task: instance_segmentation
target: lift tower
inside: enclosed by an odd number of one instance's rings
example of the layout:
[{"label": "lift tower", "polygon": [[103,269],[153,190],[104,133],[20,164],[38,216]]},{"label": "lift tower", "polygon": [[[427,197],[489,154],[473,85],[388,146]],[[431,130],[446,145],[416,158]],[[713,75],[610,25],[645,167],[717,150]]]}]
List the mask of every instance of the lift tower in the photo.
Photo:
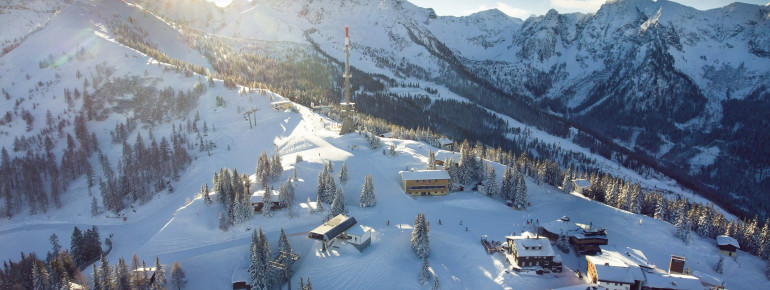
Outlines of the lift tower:
[{"label": "lift tower", "polygon": [[353,117],[355,113],[355,103],[351,102],[351,90],[350,77],[351,77],[349,61],[349,29],[346,25],[345,30],[345,70],[343,75],[344,79],[344,89],[345,101],[341,105],[341,115],[343,120],[340,135],[343,135],[348,133],[353,132]]}]

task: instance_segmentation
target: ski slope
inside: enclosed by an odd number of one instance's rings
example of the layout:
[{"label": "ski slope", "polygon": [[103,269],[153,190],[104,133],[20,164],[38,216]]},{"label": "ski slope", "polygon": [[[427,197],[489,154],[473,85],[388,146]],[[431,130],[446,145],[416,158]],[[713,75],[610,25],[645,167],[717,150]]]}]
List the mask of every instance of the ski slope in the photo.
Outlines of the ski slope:
[{"label": "ski slope", "polygon": [[[397,172],[409,168],[423,168],[430,150],[437,151],[438,160],[457,155],[419,142],[383,138],[383,149],[395,144],[398,156],[393,158],[383,155],[381,149],[370,150],[363,136],[354,133],[341,136],[337,134],[338,124],[301,106],[294,112],[273,111],[269,103],[283,98],[266,91],[244,94],[225,89],[220,80],[203,95],[195,109],[213,130],[206,136],[218,145],[211,155],[192,149],[194,160],[173,184],[174,192],[157,192],[151,202],[124,210],[126,220],[111,218],[111,212],[90,217],[90,197],[84,177],[74,182],[63,196],[63,207],[33,216],[26,212],[0,222],[0,259],[18,261],[20,252],[35,252],[42,257],[50,248],[48,237],[55,232],[64,248],[68,248],[73,227],[85,228],[96,224],[103,238],[112,235],[114,248],[107,258],[113,266],[121,258],[129,259],[134,252],[150,264],[156,255],[167,270],[175,260],[186,270],[189,281],[188,289],[229,289],[232,270],[248,267],[250,230],[263,228],[274,252],[281,228],[286,231],[294,251],[302,257],[294,266],[292,288],[298,285],[297,277],[310,278],[316,289],[426,289],[416,283],[421,261],[412,253],[409,242],[415,215],[425,213],[430,224],[431,248],[430,265],[444,289],[550,289],[585,284],[574,275],[575,269],[585,273],[585,259],[571,254],[563,254],[566,269],[563,274],[542,276],[507,272],[509,264],[502,256],[486,254],[479,242],[481,234],[499,242],[507,235],[533,229],[525,220],[548,222],[567,215],[574,221],[606,227],[611,246],[639,248],[659,268],[667,268],[670,255],[685,256],[691,269],[724,279],[730,289],[770,289],[770,283],[763,275],[765,264],[758,258],[739,251],[737,260],[728,259],[722,276],[713,271],[719,256],[714,240],[697,238],[688,246],[674,237],[675,227],[666,223],[612,208],[574,195],[566,195],[549,186],[538,186],[528,177],[530,207],[523,211],[513,211],[497,198],[490,198],[474,191],[455,192],[445,196],[412,198],[402,193]],[[98,24],[99,17],[92,4],[77,2],[61,12],[46,29],[34,34],[18,48],[0,59],[3,70],[0,86],[12,91],[11,95],[29,98],[21,106],[41,117],[49,109],[55,114],[66,113],[61,91],[65,88],[81,87],[83,80],[75,77],[75,71],[88,72],[98,64],[105,63],[115,68],[115,76],[142,75],[154,80],[158,88],[190,89],[198,80],[165,70],[168,66],[110,40]],[[214,172],[222,168],[237,168],[239,172],[253,175],[259,153],[280,153],[285,172],[279,180],[284,181],[297,169],[295,218],[288,218],[285,210],[278,210],[272,218],[257,216],[224,232],[218,229],[219,202],[208,207],[196,196],[202,183],[211,183]],[[350,181],[342,186],[350,214],[362,224],[373,228],[373,244],[361,253],[346,244],[322,253],[319,242],[306,239],[304,233],[319,225],[326,214],[309,214],[300,203],[316,196],[316,178],[324,163],[330,161],[338,171],[344,161],[348,164]],[[102,122],[89,122],[89,128],[98,136],[101,149],[113,162],[121,156],[121,146],[110,144],[108,131],[127,116],[115,115]],[[186,48],[173,30],[159,20],[154,27],[159,47],[173,57],[185,59]],[[356,207],[366,173],[373,175],[377,198],[376,207],[363,209]],[[258,107],[256,128],[250,128],[240,112],[253,107]],[[24,133],[24,123],[18,118],[3,132],[13,137]],[[63,59],[56,67],[37,69],[37,63],[50,55]],[[172,131],[170,122],[154,127],[154,136],[166,136]],[[39,80],[54,82],[50,89],[27,93]],[[82,60],[66,60],[82,47],[92,56]],[[228,105],[220,107],[215,104],[215,96],[223,96]],[[138,131],[147,139],[147,129],[139,129],[126,139],[135,140]],[[32,134],[41,129],[44,118],[38,117]],[[11,108],[13,100],[0,100],[2,108]],[[2,138],[0,144],[9,148],[13,138]],[[494,166],[500,178],[504,169],[500,164],[487,163]],[[120,8],[120,0],[106,3]],[[91,158],[93,168],[99,168],[96,158]],[[61,152],[64,146],[62,141],[54,151]],[[98,188],[92,188],[93,194],[100,198]],[[199,55],[191,54],[190,59],[200,59]],[[53,48],[48,43],[62,43]],[[296,163],[298,154],[304,160]]]}]

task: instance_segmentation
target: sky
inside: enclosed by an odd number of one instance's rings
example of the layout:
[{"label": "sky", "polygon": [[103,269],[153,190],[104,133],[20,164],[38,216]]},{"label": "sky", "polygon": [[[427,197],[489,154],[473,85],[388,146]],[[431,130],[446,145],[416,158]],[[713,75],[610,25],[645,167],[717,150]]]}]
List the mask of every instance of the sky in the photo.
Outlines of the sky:
[{"label": "sky", "polygon": [[[473,1],[461,0],[406,0],[416,5],[425,8],[433,8],[438,15],[443,16],[464,16],[477,12],[496,8],[510,16],[525,19],[532,15],[545,15],[549,9],[555,9],[561,13],[580,12],[586,13],[591,12],[596,12],[606,0],[477,0]],[[737,0],[677,0],[676,2],[702,10],[705,10],[725,6]],[[762,5],[767,5],[769,0],[742,0],[741,2]],[[225,5],[233,0],[208,0],[216,3],[221,6]]]}]

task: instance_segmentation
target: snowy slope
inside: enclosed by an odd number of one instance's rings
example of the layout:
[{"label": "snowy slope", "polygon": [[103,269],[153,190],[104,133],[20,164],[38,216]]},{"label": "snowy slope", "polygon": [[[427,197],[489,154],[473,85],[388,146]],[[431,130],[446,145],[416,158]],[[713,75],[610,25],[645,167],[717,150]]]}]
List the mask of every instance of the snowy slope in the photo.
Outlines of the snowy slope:
[{"label": "snowy slope", "polygon": [[[528,218],[546,222],[568,214],[574,221],[593,222],[606,228],[613,246],[639,248],[658,268],[666,268],[671,254],[686,256],[690,269],[723,278],[731,289],[770,288],[770,284],[763,276],[764,262],[740,251],[738,260],[728,260],[724,275],[715,274],[713,268],[719,256],[713,240],[696,238],[689,246],[674,237],[674,227],[663,222],[617,210],[577,196],[565,195],[553,188],[537,186],[528,178],[531,207],[524,211],[513,211],[497,199],[491,199],[473,191],[459,192],[440,197],[407,197],[400,188],[396,172],[407,167],[422,168],[429,150],[438,150],[420,142],[383,139],[385,146],[394,144],[400,155],[390,159],[377,150],[369,151],[363,137],[356,134],[338,136],[335,123],[302,107],[296,112],[277,112],[269,108],[270,92],[241,95],[225,88],[219,80],[199,101],[196,110],[216,131],[208,134],[218,144],[211,156],[194,151],[195,159],[174,183],[175,193],[160,192],[148,203],[126,211],[127,220],[107,218],[106,213],[90,218],[90,197],[83,177],[72,185],[64,196],[64,206],[39,215],[24,214],[0,221],[0,260],[17,260],[20,251],[44,253],[50,249],[47,237],[56,232],[66,249],[74,225],[83,228],[97,224],[103,237],[112,234],[115,247],[109,257],[111,263],[135,253],[148,262],[157,255],[168,270],[172,261],[179,261],[190,278],[189,289],[227,289],[233,269],[248,267],[249,229],[263,227],[273,249],[277,248],[278,233],[284,227],[294,249],[303,258],[295,265],[294,288],[298,277],[309,277],[317,289],[418,289],[417,274],[420,263],[411,251],[408,240],[416,213],[424,212],[431,223],[432,267],[445,289],[546,289],[583,284],[572,271],[585,272],[585,262],[571,254],[564,255],[566,267],[571,269],[558,277],[507,273],[508,263],[499,255],[487,255],[479,244],[481,234],[500,241],[506,235],[532,229],[524,223]],[[10,101],[0,97],[0,108],[11,109],[18,98],[26,99],[20,106],[38,116],[33,130],[27,133],[20,117],[1,129],[3,134],[13,136],[38,133],[43,127],[45,112],[49,110],[56,116],[71,118],[75,113],[68,110],[61,93],[64,88],[82,88],[83,80],[76,77],[77,70],[90,78],[97,63],[115,68],[113,76],[136,75],[153,80],[158,88],[190,89],[199,80],[163,70],[168,65],[158,64],[147,56],[110,40],[102,13],[113,9],[137,19],[144,17],[118,0],[98,3],[77,2],[60,12],[49,27],[32,36],[16,50],[0,58],[4,71],[0,83],[13,97]],[[375,230],[373,245],[361,254],[346,245],[325,253],[315,241],[304,239],[304,233],[318,225],[323,216],[307,214],[299,204],[294,206],[299,218],[289,219],[283,210],[270,219],[256,216],[246,223],[222,233],[217,226],[218,204],[207,207],[195,196],[201,184],[210,182],[214,172],[224,167],[251,174],[260,151],[274,152],[277,148],[286,171],[280,180],[285,180],[296,167],[299,173],[296,202],[315,196],[317,175],[324,162],[332,161],[337,169],[347,161],[351,181],[343,187],[351,215]],[[185,44],[172,27],[159,20],[139,22],[162,50],[173,57],[190,61],[201,59],[194,51],[187,53]],[[121,147],[110,143],[108,131],[127,116],[113,115],[106,120],[89,122],[90,129],[96,132],[105,154],[115,160],[121,155]],[[355,207],[365,174],[373,174],[379,204],[375,208],[361,209]],[[336,21],[312,37],[328,48],[341,45]],[[257,127],[250,130],[239,111],[257,106]],[[404,44],[405,56],[427,55],[424,49],[412,44]],[[276,30],[289,33],[287,40],[296,40],[298,29],[280,24]],[[153,128],[155,136],[169,135],[171,124],[165,123]],[[378,40],[366,30],[357,35],[361,45]],[[57,65],[40,69],[36,64],[53,56]],[[229,102],[226,107],[216,107],[215,98],[219,94]],[[386,19],[370,15],[365,21],[382,24]],[[11,148],[12,138],[2,138],[0,145]],[[440,150],[437,158],[442,159],[454,153]],[[572,146],[562,139],[552,139],[548,142]],[[280,17],[280,9],[261,16]],[[38,80],[53,84],[36,89]],[[56,144],[58,153],[66,146],[63,141]],[[468,51],[465,57],[472,58],[481,53]],[[86,51],[86,57],[77,58],[77,51]],[[372,60],[361,66],[376,68]],[[495,164],[497,173],[504,172],[501,165]],[[535,132],[539,138],[550,138],[541,132]],[[517,30],[514,20],[507,29]],[[442,92],[446,97],[461,98],[451,94]],[[298,154],[305,160],[295,163]],[[393,29],[404,33],[405,27]],[[489,49],[503,49],[497,44]],[[136,131],[128,139],[135,140]],[[462,37],[472,37],[476,31]]]}]

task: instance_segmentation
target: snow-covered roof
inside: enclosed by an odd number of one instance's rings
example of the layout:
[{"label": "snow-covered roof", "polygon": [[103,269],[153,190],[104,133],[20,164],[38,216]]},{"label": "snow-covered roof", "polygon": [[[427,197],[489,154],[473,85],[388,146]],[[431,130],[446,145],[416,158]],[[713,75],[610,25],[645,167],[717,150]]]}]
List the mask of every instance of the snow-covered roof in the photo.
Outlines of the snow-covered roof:
[{"label": "snow-covered roof", "polygon": [[578,186],[583,188],[590,187],[591,185],[591,184],[588,180],[584,179],[576,179],[572,181]]},{"label": "snow-covered roof", "polygon": [[326,222],[309,232],[308,238],[321,239],[322,236],[326,240],[330,240],[335,238],[341,233],[346,231],[352,227],[357,223],[356,219],[353,217],[348,217],[342,214],[337,215],[337,216]]},{"label": "snow-covered roof", "polygon": [[596,255],[587,255],[586,259],[594,265],[597,271],[598,280],[628,283],[633,283],[634,280],[641,281],[645,279],[644,275],[641,270],[641,267],[648,268],[655,268],[655,266],[649,263],[646,257],[641,251],[626,247],[625,252],[620,252],[608,249],[603,247],[601,253]]},{"label": "snow-covered roof", "polygon": [[554,234],[560,234],[562,233],[569,236],[571,231],[572,232],[578,231],[582,229],[573,223],[565,221],[561,219],[553,221],[543,224],[541,227],[547,231]]},{"label": "snow-covered roof", "polygon": [[453,144],[453,143],[450,139],[446,138],[442,138],[437,141],[443,146],[444,145]]},{"label": "snow-covered roof", "polygon": [[402,180],[412,180],[435,179],[450,179],[449,173],[444,170],[416,170],[412,171],[400,171],[399,173],[401,176]]},{"label": "snow-covered roof", "polygon": [[231,282],[233,283],[242,282],[246,282],[250,280],[250,276],[248,270],[246,269],[235,269],[231,277]]},{"label": "snow-covered roof", "polygon": [[529,232],[525,232],[520,236],[507,236],[506,238],[514,242],[514,246],[519,257],[546,256],[553,256],[555,255],[551,246],[550,242],[547,238],[543,237],[537,237]]},{"label": "snow-covered roof", "polygon": [[373,230],[371,229],[373,228],[363,225],[355,225],[346,231],[347,234],[358,236],[363,236],[365,232]]},{"label": "snow-covered roof", "polygon": [[721,235],[716,237],[717,245],[721,246],[730,245],[731,245],[739,249],[740,249],[740,247],[736,239],[726,235]]},{"label": "snow-covered roof", "polygon": [[646,276],[645,286],[652,288],[665,289],[703,289],[703,286],[698,278],[693,276],[687,275],[674,274],[662,273],[648,273]]}]

